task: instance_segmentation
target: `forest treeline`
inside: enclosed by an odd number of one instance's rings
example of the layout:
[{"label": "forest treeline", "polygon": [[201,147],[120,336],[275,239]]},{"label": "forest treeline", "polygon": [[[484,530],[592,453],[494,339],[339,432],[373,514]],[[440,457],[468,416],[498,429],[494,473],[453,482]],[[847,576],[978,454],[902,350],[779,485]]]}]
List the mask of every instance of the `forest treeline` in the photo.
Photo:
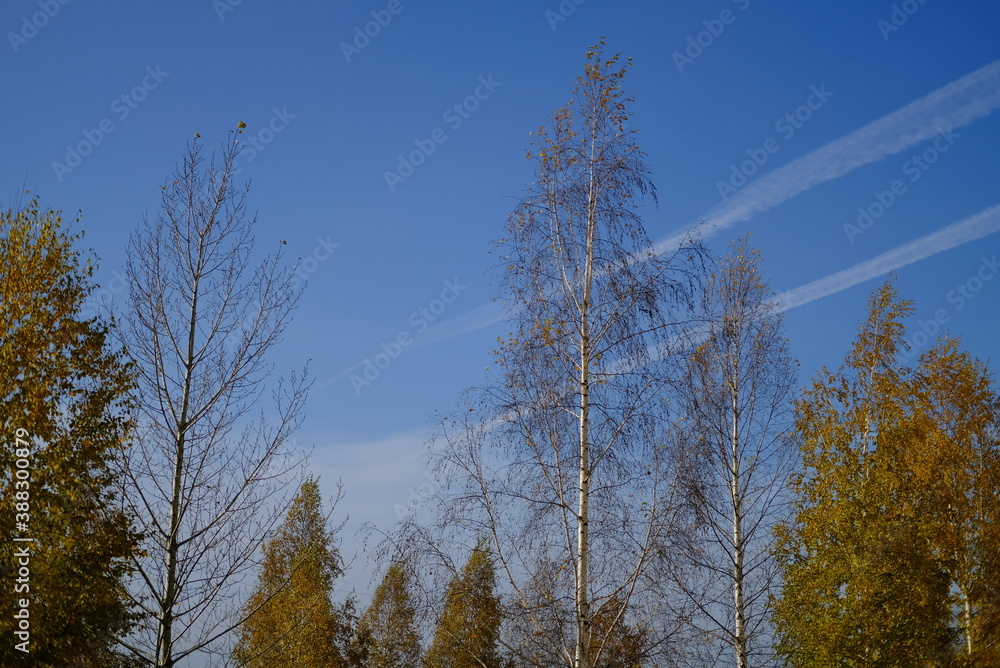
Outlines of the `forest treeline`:
[{"label": "forest treeline", "polygon": [[[905,334],[914,307],[890,279],[871,293],[843,362],[800,385],[778,301],[749,234],[716,257],[701,243],[698,226],[677,243],[653,245],[641,219],[658,195],[628,117],[631,100],[622,89],[629,62],[603,53],[603,42],[590,50],[570,102],[532,136],[533,179],[497,242],[499,288],[509,317],[484,380],[435,417],[426,463],[440,487],[429,510],[368,534],[367,565],[344,562],[335,499],[326,502],[295,441],[310,383],[308,369],[278,377],[270,362],[304,289],[280,251],[264,255],[255,249],[247,187],[234,181],[243,123],[208,160],[196,138],[161,189],[161,210],[143,218],[128,242],[126,298],[113,310],[93,316],[95,258],[82,249],[81,220],[68,222],[33,197],[0,216],[0,485],[2,666],[181,666],[435,668],[833,667],[1000,667],[1000,397],[988,366],[945,335],[912,361]],[[348,568],[374,573],[380,582],[366,606],[339,585]]]}]

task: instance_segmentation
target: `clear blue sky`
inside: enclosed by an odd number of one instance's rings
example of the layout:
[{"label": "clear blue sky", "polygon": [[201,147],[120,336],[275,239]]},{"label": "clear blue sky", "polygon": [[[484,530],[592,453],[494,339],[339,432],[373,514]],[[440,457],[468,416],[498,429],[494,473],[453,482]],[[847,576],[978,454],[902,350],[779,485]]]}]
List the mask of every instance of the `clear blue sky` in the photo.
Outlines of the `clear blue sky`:
[{"label": "clear blue sky", "polygon": [[[464,387],[480,382],[502,325],[492,322],[495,284],[490,246],[533,173],[523,154],[531,132],[567,101],[587,48],[605,34],[609,48],[635,60],[628,82],[640,144],[646,151],[662,198],[645,223],[651,238],[662,241],[699,218],[719,225],[709,245],[721,251],[729,239],[753,228],[774,288],[790,292],[786,328],[806,382],[820,365],[839,365],[864,311],[865,298],[895,266],[902,294],[917,300],[918,320],[963,337],[966,347],[984,359],[997,356],[1000,255],[1000,164],[1000,4],[988,0],[814,3],[750,0],[673,3],[548,0],[448,3],[413,0],[288,1],[66,2],[16,0],[0,8],[2,83],[7,94],[0,134],[0,196],[7,202],[24,182],[50,206],[82,214],[87,244],[102,258],[97,280],[114,292],[124,259],[123,246],[143,212],[156,213],[162,183],[195,131],[213,146],[240,120],[260,145],[240,174],[252,180],[250,205],[259,212],[258,245],[269,250],[285,239],[290,259],[311,257],[308,291],[275,361],[285,371],[311,358],[316,383],[299,443],[315,447],[313,462],[327,490],[342,476],[347,494],[339,510],[351,513],[343,544],[350,553],[361,547],[353,532],[366,520],[388,529],[414,489],[432,493],[419,458],[433,410],[448,409]],[[359,394],[349,378],[400,335],[412,343]],[[387,184],[386,173],[430,140],[435,149],[412,174]],[[358,557],[346,583],[364,593],[368,586],[367,556]],[[859,207],[875,215],[855,230]],[[66,156],[82,142],[86,157]]]}]

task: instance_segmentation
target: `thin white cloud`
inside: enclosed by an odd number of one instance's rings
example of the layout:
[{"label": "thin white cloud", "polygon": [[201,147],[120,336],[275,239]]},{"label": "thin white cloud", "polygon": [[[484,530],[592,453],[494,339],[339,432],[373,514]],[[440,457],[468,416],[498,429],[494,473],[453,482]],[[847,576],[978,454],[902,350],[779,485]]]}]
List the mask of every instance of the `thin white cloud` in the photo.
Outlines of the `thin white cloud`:
[{"label": "thin white cloud", "polygon": [[1000,203],[978,213],[944,227],[934,232],[896,247],[875,257],[838,272],[786,292],[779,296],[778,301],[784,311],[799,306],[846,289],[862,282],[916,262],[930,256],[991,234],[1000,231]]},{"label": "thin white cloud", "polygon": [[370,520],[384,523],[397,516],[397,505],[405,507],[415,501],[409,497],[415,494],[421,499],[434,493],[435,488],[424,469],[422,458],[431,431],[425,427],[418,427],[373,440],[358,442],[327,443],[314,449],[310,466],[311,473],[322,475],[327,486],[332,486],[334,480],[341,480],[345,497],[350,499],[352,520],[360,524]]},{"label": "thin white cloud", "polygon": [[[754,181],[728,200],[713,207],[699,219],[708,223],[699,231],[702,238],[752,218],[756,214],[770,209],[819,184],[841,177],[858,168],[901,152],[950,129],[957,129],[991,113],[1000,107],[1000,59],[956,80],[922,98],[911,103]],[[494,304],[439,325],[432,340],[439,341],[461,335],[493,324],[503,319],[503,311]],[[653,245],[656,252],[668,252],[676,248],[691,232],[685,229]]]},{"label": "thin white cloud", "polygon": [[420,338],[413,347],[419,347],[460,336],[504,320],[507,314],[502,305],[497,302],[490,302],[479,306],[464,314],[442,322],[429,328],[425,336]]},{"label": "thin white cloud", "polygon": [[[702,233],[703,238],[741,222],[750,220],[755,214],[768,210],[819,184],[838,178],[858,168],[901,152],[949,129],[959,128],[991,113],[1000,106],[1000,59],[983,67],[841,138],[805,155],[749,184],[732,197],[712,208],[700,218],[707,223]],[[656,251],[662,252],[677,247],[686,230],[655,244]]]},{"label": "thin white cloud", "polygon": [[[713,207],[698,220],[706,222],[697,232],[702,239],[770,209],[822,183],[841,177],[858,168],[901,152],[950,129],[959,128],[990,114],[1000,106],[1000,59],[962,77],[923,97],[752,182],[726,201]],[[465,314],[433,325],[417,343],[421,346],[457,337],[492,325],[503,320],[506,315],[501,305],[492,303],[482,305]],[[907,244],[869,261],[786,293],[804,296],[806,288],[819,291],[836,277],[841,281],[860,276],[882,258],[889,263],[907,248]],[[677,248],[691,233],[687,228],[653,245],[656,252],[668,252]],[[361,361],[314,389],[319,389],[339,381],[362,365]],[[972,219],[967,219],[911,243],[918,243]],[[943,244],[939,249],[922,255],[918,259],[951,247]]]}]

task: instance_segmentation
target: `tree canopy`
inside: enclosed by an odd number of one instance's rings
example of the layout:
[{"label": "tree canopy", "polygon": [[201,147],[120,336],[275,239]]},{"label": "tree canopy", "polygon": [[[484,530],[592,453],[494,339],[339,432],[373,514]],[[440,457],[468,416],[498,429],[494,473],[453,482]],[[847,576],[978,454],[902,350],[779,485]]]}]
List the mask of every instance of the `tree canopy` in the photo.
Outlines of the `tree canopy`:
[{"label": "tree canopy", "polygon": [[[0,500],[0,554],[5,595],[0,598],[0,627],[6,642],[0,643],[0,664],[15,665],[29,655],[33,666],[97,665],[115,665],[122,660],[114,651],[117,639],[131,627],[135,611],[129,606],[122,580],[137,549],[138,536],[129,515],[124,512],[116,466],[133,426],[129,409],[134,376],[126,357],[109,343],[109,323],[80,317],[83,306],[95,287],[92,281],[93,263],[77,246],[83,234],[73,234],[59,212],[44,209],[34,198],[20,210],[9,210],[0,217],[0,436],[0,481],[3,485]],[[25,613],[29,635],[14,642],[16,630],[26,628],[14,615]]]}]

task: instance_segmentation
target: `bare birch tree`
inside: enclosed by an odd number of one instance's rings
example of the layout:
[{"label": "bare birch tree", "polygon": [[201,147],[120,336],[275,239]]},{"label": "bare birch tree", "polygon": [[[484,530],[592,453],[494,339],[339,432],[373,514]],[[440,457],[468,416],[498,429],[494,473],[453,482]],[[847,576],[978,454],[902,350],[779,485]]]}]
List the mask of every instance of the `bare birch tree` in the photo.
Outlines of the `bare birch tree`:
[{"label": "bare birch tree", "polygon": [[700,251],[689,244],[665,254],[655,252],[643,229],[638,199],[656,196],[633,131],[626,129],[628,101],[621,87],[627,66],[601,54],[601,45],[591,50],[570,104],[555,112],[550,129],[542,128],[528,157],[537,161],[536,183],[509,218],[503,241],[503,286],[512,315],[512,331],[495,355],[500,378],[466,394],[459,412],[445,417],[433,446],[437,472],[448,495],[437,526],[406,526],[403,539],[425,547],[443,565],[435,573],[455,572],[453,556],[481,535],[490,541],[506,603],[503,643],[519,663],[585,668],[615,664],[610,654],[624,628],[643,627],[644,657],[662,655],[676,630],[675,617],[667,613],[654,567],[670,543],[675,504],[662,412],[676,360],[671,347],[693,305],[700,271]]},{"label": "bare birch tree", "polygon": [[734,242],[706,284],[705,297],[710,318],[702,341],[690,355],[687,375],[679,396],[681,459],[685,477],[685,501],[690,508],[694,526],[684,546],[679,583],[700,613],[693,618],[697,627],[714,639],[707,653],[716,657],[730,651],[736,668],[765,665],[769,660],[767,597],[776,592],[777,563],[772,555],[772,530],[788,506],[784,503],[794,450],[787,442],[797,365],[789,355],[779,313],[762,273],[759,255],[746,236]]},{"label": "bare birch tree", "polygon": [[[245,206],[247,190],[233,183],[234,162],[240,150],[239,131],[233,131],[229,142],[205,164],[200,144],[193,142],[162,191],[162,212],[153,220],[145,219],[130,241],[126,274],[130,288],[123,340],[138,372],[138,435],[126,463],[127,497],[145,535],[144,555],[136,561],[132,595],[146,617],[139,631],[126,641],[129,649],[156,668],[168,668],[194,652],[227,652],[218,646],[243,619],[240,610],[246,592],[238,586],[259,561],[259,548],[286,511],[288,493],[301,459],[288,440],[300,422],[307,388],[304,371],[274,385],[267,382],[272,369],[265,356],[279,341],[300,294],[277,252],[258,262],[253,259],[252,219]],[[272,389],[276,405],[269,413],[256,409],[268,389]]]}]

